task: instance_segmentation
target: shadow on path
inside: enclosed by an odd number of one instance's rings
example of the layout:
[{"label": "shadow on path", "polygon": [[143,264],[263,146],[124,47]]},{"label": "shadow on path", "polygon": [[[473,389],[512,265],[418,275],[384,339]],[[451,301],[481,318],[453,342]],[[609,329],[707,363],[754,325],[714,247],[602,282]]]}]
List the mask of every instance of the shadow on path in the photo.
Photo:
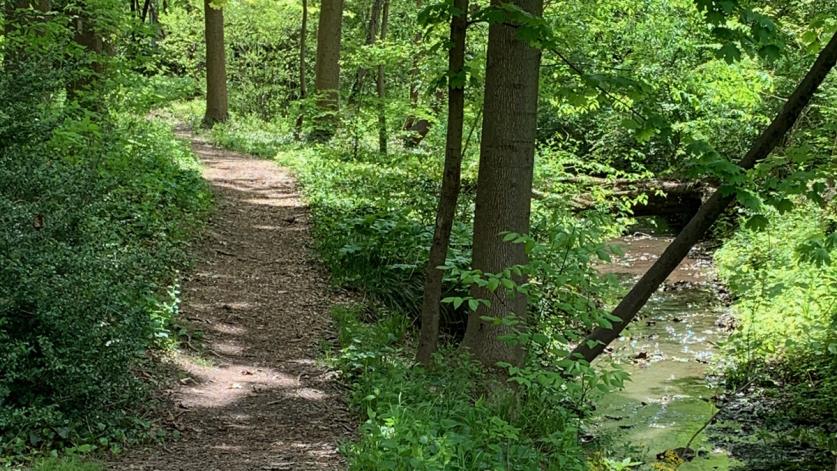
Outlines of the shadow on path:
[{"label": "shadow on path", "polygon": [[164,420],[182,430],[182,438],[164,446],[130,451],[110,464],[111,469],[209,471],[343,469],[345,465],[336,450],[340,441],[350,438],[353,425],[334,374],[316,364],[320,342],[333,336],[328,311],[334,300],[328,290],[327,276],[312,254],[308,210],[300,198],[292,175],[272,162],[215,148],[187,133],[181,133],[204,164],[204,176],[211,185],[216,198],[216,210],[203,241],[195,248],[197,264],[183,283],[181,315],[194,329],[204,332],[202,343],[207,352],[200,358],[182,352],[174,358],[182,379],[168,392],[172,406]]}]

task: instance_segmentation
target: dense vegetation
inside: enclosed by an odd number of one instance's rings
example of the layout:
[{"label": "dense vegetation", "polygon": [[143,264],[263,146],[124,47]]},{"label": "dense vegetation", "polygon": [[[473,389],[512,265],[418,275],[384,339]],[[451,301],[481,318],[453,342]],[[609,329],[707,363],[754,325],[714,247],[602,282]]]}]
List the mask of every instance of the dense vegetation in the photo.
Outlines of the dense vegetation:
[{"label": "dense vegetation", "polygon": [[[206,133],[218,145],[275,160],[293,170],[311,207],[317,250],[336,284],[356,292],[356,303],[334,309],[340,342],[324,355],[351,387],[349,402],[360,419],[357,441],[342,446],[352,469],[624,469],[643,465],[638,454],[613,446],[613,437],[591,437],[591,420],[598,398],[619,388],[627,375],[608,361],[592,363],[571,356],[588,334],[624,325],[609,312],[622,290],[615,279],[600,275],[595,266],[619,254],[607,241],[623,233],[638,214],[662,214],[680,228],[714,189],[736,202],[712,228],[719,277],[732,293],[736,326],[717,365],[731,391],[746,385],[753,401],[790,404],[756,421],[771,447],[802,446],[822,461],[837,453],[837,423],[830,402],[837,391],[837,223],[834,194],[837,79],[829,75],[774,151],[750,172],[736,164],[790,96],[837,28],[837,3],[831,0],[734,1],[690,0],[551,2],[541,13],[528,1],[470,4],[463,70],[448,70],[448,23],[462,12],[460,3],[393,0],[305,3],[250,0],[153,2],[149,17],[110,2],[51,2],[48,15],[34,2],[19,2],[4,11],[4,72],[0,79],[0,345],[0,463],[54,450],[118,449],[155,432],[133,404],[146,393],[135,372],[158,350],[176,344],[179,271],[189,262],[184,249],[205,219],[211,202],[190,152],[172,136],[171,124],[214,124]],[[521,51],[542,50],[534,71],[536,123],[497,145],[497,125],[522,126],[515,112],[498,113],[488,60],[496,25],[514,25]],[[461,125],[461,176],[442,279],[440,345],[430,361],[416,361],[430,247],[438,234],[439,193],[451,148],[448,129]],[[494,146],[535,159],[529,187],[515,175],[487,194],[485,157]],[[206,58],[219,46],[229,94],[205,107],[206,77],[219,77]],[[300,28],[301,15],[321,28],[335,6],[342,33],[318,38]],[[204,14],[223,11],[221,43],[204,34]],[[339,49],[336,89],[323,78],[328,47]],[[446,99],[464,87],[462,119],[448,119]],[[487,215],[507,223],[499,235],[480,232]],[[507,201],[532,210],[523,226]],[[99,48],[78,39],[88,31],[92,23]],[[500,268],[492,269],[494,253],[507,254]]]},{"label": "dense vegetation", "polygon": [[757,399],[768,406],[756,415],[770,425],[764,439],[777,449],[785,448],[790,443],[805,443],[815,449],[833,450],[835,438],[831,427],[835,420],[833,407],[828,406],[837,391],[834,377],[837,372],[835,313],[837,306],[837,248],[834,229],[834,202],[823,208],[804,205],[781,218],[776,217],[762,230],[740,230],[716,255],[721,276],[737,298],[734,305],[738,326],[727,347],[731,353],[728,379],[733,385],[755,380],[760,393]]},{"label": "dense vegetation", "polygon": [[[178,270],[186,266],[185,245],[201,226],[212,201],[191,154],[166,125],[145,120],[144,113],[165,96],[146,82],[146,78],[129,71],[96,94],[65,98],[64,83],[78,79],[76,68],[90,59],[84,53],[62,58],[73,34],[59,16],[39,30],[23,28],[5,36],[7,49],[14,40],[24,44],[19,75],[4,73],[0,77],[0,141],[0,285],[0,465],[31,451],[69,448],[84,451],[99,448],[118,450],[139,433],[151,433],[148,420],[140,418],[135,404],[148,392],[134,372],[148,361],[147,349],[167,346],[176,335],[175,318],[178,300]],[[108,97],[108,111],[95,111],[87,106],[101,94]]]}]

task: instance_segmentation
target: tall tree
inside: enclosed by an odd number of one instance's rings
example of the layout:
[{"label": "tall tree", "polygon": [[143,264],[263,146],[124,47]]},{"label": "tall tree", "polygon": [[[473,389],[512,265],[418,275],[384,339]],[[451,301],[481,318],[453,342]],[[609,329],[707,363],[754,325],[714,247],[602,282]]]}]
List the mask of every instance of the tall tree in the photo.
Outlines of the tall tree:
[{"label": "tall tree", "polygon": [[[735,200],[735,195],[721,190],[716,190],[700,207],[696,213],[665,251],[614,309],[612,314],[620,319],[611,328],[598,327],[572,351],[573,357],[582,358],[589,362],[596,358],[620,333],[634,318],[647,301],[724,211]],[[823,50],[809,71],[772,122],[760,135],[739,163],[741,169],[749,170],[766,157],[780,144],[784,137],[797,121],[800,115],[837,61],[837,34],[835,34]]]},{"label": "tall tree", "polygon": [[206,110],[202,124],[206,127],[210,127],[219,122],[225,122],[228,117],[228,104],[225,61],[224,28],[223,8],[212,5],[211,0],[204,0],[205,20],[206,66],[206,80],[207,84],[206,103]]},{"label": "tall tree", "polygon": [[[386,120],[385,93],[385,71],[384,64],[382,63],[377,66],[377,75],[376,86],[379,103],[378,104],[379,143],[379,152],[385,156],[387,153],[387,145],[388,137]],[[385,42],[388,28],[389,8],[390,4],[389,0],[384,0],[381,15],[380,42]]]},{"label": "tall tree", "polygon": [[[494,22],[489,27],[484,99],[484,114],[476,197],[473,243],[473,268],[486,273],[497,273],[528,261],[523,245],[504,241],[504,232],[528,234],[529,226],[537,116],[539,72],[541,53],[517,35],[519,26],[510,22]],[[527,308],[527,299],[521,294],[498,289],[492,293],[488,289],[476,287],[471,294],[476,298],[490,300],[490,306],[481,305],[469,316],[463,344],[483,365],[494,366],[499,360],[515,364],[522,361],[524,350],[505,341],[500,337],[510,333],[510,327],[484,320],[485,316],[499,318],[513,315],[524,318]],[[514,0],[510,2],[492,0],[491,6],[512,4],[537,17],[542,16],[543,0]],[[516,282],[526,281],[520,276],[516,276]]]},{"label": "tall tree", "polygon": [[431,245],[428,264],[425,269],[425,278],[421,316],[421,329],[417,354],[417,360],[426,365],[430,363],[431,356],[437,350],[439,333],[440,309],[443,275],[443,271],[438,268],[446,262],[451,232],[460,189],[464,111],[465,58],[468,0],[454,0],[452,16],[450,24],[450,47],[448,61],[448,121],[443,179],[437,210],[433,240]]},{"label": "tall tree", "polygon": [[315,120],[314,131],[311,137],[317,141],[327,141],[333,136],[337,121],[337,114],[339,110],[339,62],[342,24],[343,0],[322,0],[317,35],[317,48],[315,74],[315,84],[318,112]]},{"label": "tall tree", "polygon": [[[303,100],[307,97],[306,74],[306,43],[307,33],[308,11],[308,0],[302,0],[302,16],[300,30],[299,55],[299,99]],[[302,135],[302,128],[304,119],[304,115],[301,111],[295,123],[295,126],[297,139],[301,139]]]}]

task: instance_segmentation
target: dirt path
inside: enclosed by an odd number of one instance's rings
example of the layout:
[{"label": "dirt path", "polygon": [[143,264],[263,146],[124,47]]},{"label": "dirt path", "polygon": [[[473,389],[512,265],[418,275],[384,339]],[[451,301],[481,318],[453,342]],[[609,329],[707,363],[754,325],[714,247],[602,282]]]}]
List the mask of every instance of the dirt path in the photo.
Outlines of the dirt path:
[{"label": "dirt path", "polygon": [[349,438],[353,426],[333,374],[316,365],[322,340],[331,337],[329,310],[332,301],[324,273],[312,255],[308,213],[288,172],[271,162],[215,148],[187,134],[183,134],[205,165],[204,176],[213,188],[218,206],[204,241],[196,249],[198,262],[183,285],[181,315],[205,335],[200,342],[208,350],[198,358],[183,353],[175,359],[183,379],[169,392],[172,404],[167,420],[183,431],[183,439],[155,448],[131,451],[111,464],[111,469],[207,471],[344,469],[344,465],[336,449],[340,441]]}]

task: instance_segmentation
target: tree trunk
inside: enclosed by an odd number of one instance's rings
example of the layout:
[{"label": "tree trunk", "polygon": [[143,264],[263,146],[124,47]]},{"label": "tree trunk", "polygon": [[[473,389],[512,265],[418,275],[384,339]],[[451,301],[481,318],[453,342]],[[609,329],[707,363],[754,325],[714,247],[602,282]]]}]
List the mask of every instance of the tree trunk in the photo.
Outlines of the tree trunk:
[{"label": "tree trunk", "polygon": [[[419,100],[419,87],[421,80],[420,69],[419,65],[420,61],[420,54],[415,54],[412,58],[410,72],[410,81],[409,92],[411,106],[414,113],[418,106]],[[414,147],[418,145],[415,138],[415,128],[419,119],[413,114],[407,117],[403,126],[403,130],[412,132],[404,138],[404,143],[405,147]],[[414,45],[418,47],[421,43],[423,39],[421,29],[414,35]],[[422,0],[416,0],[416,8],[418,12],[422,12]],[[425,125],[424,128],[429,129],[429,124],[427,120],[423,120]]]},{"label": "tree trunk", "polygon": [[[378,104],[379,144],[379,152],[383,155],[387,155],[387,143],[388,139],[386,119],[385,92],[385,78],[384,73],[385,69],[383,64],[379,64],[377,70],[377,77],[376,86],[379,103]],[[381,21],[380,42],[385,42],[387,32],[389,9],[390,4],[388,0],[384,0],[381,16]]]},{"label": "tree trunk", "polygon": [[426,366],[430,364],[431,356],[437,349],[438,343],[443,272],[438,267],[445,264],[460,186],[464,113],[464,81],[455,80],[454,77],[461,77],[464,71],[468,0],[454,0],[454,13],[450,25],[450,43],[448,75],[448,121],[443,179],[437,210],[434,233],[428,263],[425,269],[425,278],[421,317],[421,329],[417,354],[417,360]]},{"label": "tree trunk", "polygon": [[225,122],[228,117],[228,104],[225,63],[224,27],[223,10],[210,5],[210,0],[204,0],[205,18],[206,64],[206,80],[207,84],[206,103],[206,110],[202,125],[209,128],[219,122]]},{"label": "tree trunk", "polygon": [[316,141],[324,142],[329,140],[334,134],[337,123],[337,114],[339,110],[339,61],[342,23],[343,0],[322,0],[318,27],[315,75],[315,86],[318,112],[315,118],[314,129],[311,137]]},{"label": "tree trunk", "polygon": [[[384,7],[385,0],[373,0],[370,10],[370,14],[365,41],[365,45],[371,45],[375,43],[378,36],[379,21],[382,21],[382,11]],[[369,71],[366,67],[359,67],[356,73],[356,77],[349,95],[347,102],[351,105],[355,103],[362,90],[365,79]]]},{"label": "tree trunk", "polygon": [[[307,32],[308,10],[308,0],[302,0],[302,18],[300,30],[299,59],[299,99],[303,100],[307,97],[306,78],[306,42]],[[302,130],[304,119],[304,113],[301,111],[295,123],[295,130],[297,139],[302,139]]]},{"label": "tree trunk", "polygon": [[[516,25],[498,22],[490,24],[487,55],[482,136],[476,198],[473,243],[473,268],[488,273],[499,273],[508,268],[528,263],[523,245],[503,241],[503,232],[528,234],[532,189],[534,146],[536,137],[540,51],[531,47],[518,37]],[[511,328],[485,321],[482,317],[507,317],[513,315],[523,319],[527,313],[527,299],[523,295],[505,292],[501,287],[493,293],[478,287],[472,290],[472,297],[490,300],[491,306],[481,306],[469,316],[463,344],[483,365],[494,366],[501,361],[518,365],[523,359],[524,349],[500,339],[511,332]],[[515,0],[510,3],[536,16],[542,16],[543,0]],[[503,0],[492,0],[492,5],[501,5]],[[520,283],[525,281],[521,276],[515,280]]]},{"label": "tree trunk", "polygon": [[[613,311],[613,315],[621,319],[610,329],[598,327],[578,345],[572,353],[572,357],[581,358],[589,362],[596,358],[620,333],[634,318],[650,297],[687,254],[694,245],[733,201],[735,196],[721,190],[716,190],[712,195],[699,209],[686,226],[659,258],[621,301]],[[771,153],[791,128],[818,88],[837,61],[837,34],[835,34],[807,74],[767,129],[762,132],[748,152],[738,164],[747,171]]]},{"label": "tree trunk", "polygon": [[86,56],[84,60],[84,66],[77,69],[74,77],[68,84],[66,90],[68,100],[77,102],[87,109],[98,111],[103,110],[103,103],[96,97],[88,95],[84,97],[82,92],[91,91],[95,88],[98,80],[105,69],[102,57],[104,50],[104,45],[101,34],[97,31],[87,9],[87,4],[82,4],[82,11],[74,21],[74,41],[85,49]]}]

